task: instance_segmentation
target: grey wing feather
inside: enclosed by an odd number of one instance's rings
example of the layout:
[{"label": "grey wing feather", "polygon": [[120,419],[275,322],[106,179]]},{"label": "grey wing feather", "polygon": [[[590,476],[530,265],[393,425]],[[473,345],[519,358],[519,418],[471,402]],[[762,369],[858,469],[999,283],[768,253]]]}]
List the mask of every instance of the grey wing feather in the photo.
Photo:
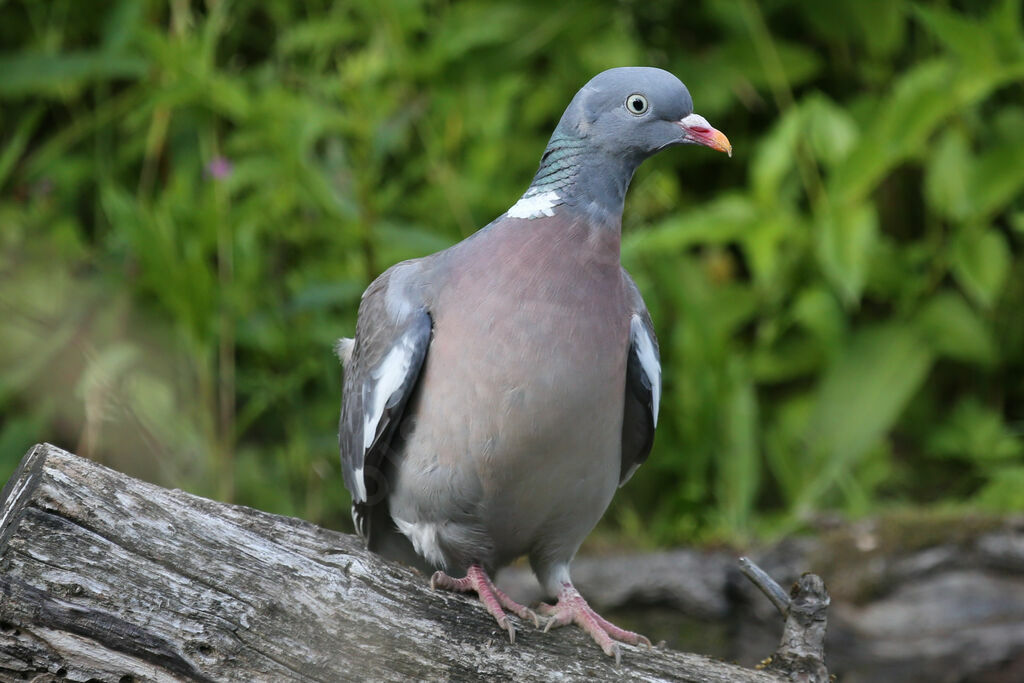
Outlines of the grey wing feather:
[{"label": "grey wing feather", "polygon": [[407,402],[414,390],[430,343],[432,322],[424,305],[408,298],[408,291],[387,291],[391,279],[397,268],[409,268],[414,264],[407,262],[389,270],[371,284],[364,294],[359,310],[355,340],[340,353],[344,366],[343,396],[339,432],[339,443],[344,482],[352,497],[352,512],[357,532],[366,540],[370,535],[368,508],[382,501],[387,494],[386,463],[395,429],[400,422]]},{"label": "grey wing feather", "polygon": [[635,471],[647,458],[652,448],[660,403],[661,389],[661,372],[659,348],[651,319],[639,291],[624,268],[622,272],[625,281],[631,309],[630,332],[630,343],[627,362],[621,455],[620,486],[626,483]]}]

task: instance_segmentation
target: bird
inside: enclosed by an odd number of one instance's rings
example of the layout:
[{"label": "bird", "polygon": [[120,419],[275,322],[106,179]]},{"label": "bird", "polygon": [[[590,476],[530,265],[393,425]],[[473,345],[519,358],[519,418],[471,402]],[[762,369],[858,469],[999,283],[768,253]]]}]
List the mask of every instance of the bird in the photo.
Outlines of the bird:
[{"label": "bird", "polygon": [[[431,588],[474,593],[514,644],[516,632],[509,613],[546,630],[575,622],[609,655],[620,661],[619,643],[651,645],[646,637],[610,624],[591,608],[571,581],[570,564],[579,547],[603,515],[618,487],[623,486],[651,452],[661,397],[661,366],[657,337],[643,297],[620,260],[622,214],[629,181],[642,161],[671,146],[697,144],[731,154],[729,139],[695,112],[688,88],[671,72],[651,67],[618,67],[598,73],[575,94],[551,135],[531,185],[504,214],[465,239],[442,251],[395,264],[369,284],[360,301],[354,338],[341,338],[335,349],[344,366],[339,441],[344,482],[351,495],[354,526],[370,550],[431,572]],[[525,555],[543,590],[557,602],[532,609],[513,600],[492,582],[496,570]]]}]

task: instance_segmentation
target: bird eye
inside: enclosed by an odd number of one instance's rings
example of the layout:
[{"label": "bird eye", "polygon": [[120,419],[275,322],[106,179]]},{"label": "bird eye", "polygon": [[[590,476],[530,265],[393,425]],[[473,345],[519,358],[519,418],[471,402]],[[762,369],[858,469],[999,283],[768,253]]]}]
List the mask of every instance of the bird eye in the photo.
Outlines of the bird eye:
[{"label": "bird eye", "polygon": [[626,100],[625,105],[626,109],[632,114],[639,116],[642,115],[648,111],[649,105],[647,98],[640,94],[631,94]]}]

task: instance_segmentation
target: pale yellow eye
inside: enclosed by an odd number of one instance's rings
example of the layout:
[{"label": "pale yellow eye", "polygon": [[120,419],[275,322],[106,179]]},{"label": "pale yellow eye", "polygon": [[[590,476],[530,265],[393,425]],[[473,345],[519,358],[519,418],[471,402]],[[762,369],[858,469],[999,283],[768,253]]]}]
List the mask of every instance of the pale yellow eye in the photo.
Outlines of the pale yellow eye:
[{"label": "pale yellow eye", "polygon": [[632,114],[639,116],[645,114],[649,108],[649,104],[647,98],[641,94],[635,93],[627,97],[625,104],[626,109]]}]

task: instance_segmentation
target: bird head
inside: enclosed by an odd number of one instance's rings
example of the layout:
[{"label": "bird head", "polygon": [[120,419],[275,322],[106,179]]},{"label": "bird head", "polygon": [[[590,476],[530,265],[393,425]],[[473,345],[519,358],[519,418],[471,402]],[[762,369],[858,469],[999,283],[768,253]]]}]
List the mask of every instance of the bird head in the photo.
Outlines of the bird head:
[{"label": "bird head", "polygon": [[693,112],[693,101],[685,85],[668,71],[649,67],[621,67],[607,70],[593,77],[575,96],[563,115],[559,127],[561,134],[587,139],[589,143],[612,155],[627,156],[637,163],[661,150],[671,146],[686,144],[702,145],[731,155],[732,147],[725,135],[711,126],[705,118]]}]

